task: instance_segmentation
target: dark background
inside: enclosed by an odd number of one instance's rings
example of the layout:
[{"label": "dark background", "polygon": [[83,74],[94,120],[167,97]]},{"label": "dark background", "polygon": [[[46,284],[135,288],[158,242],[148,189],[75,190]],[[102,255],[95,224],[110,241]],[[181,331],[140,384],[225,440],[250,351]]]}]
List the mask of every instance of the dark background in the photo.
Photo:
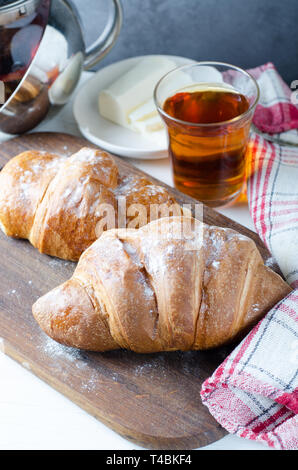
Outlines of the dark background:
[{"label": "dark background", "polygon": [[[246,68],[253,67],[270,61],[274,62],[284,79],[289,83],[298,77],[298,0],[122,0],[124,19],[122,30],[114,49],[97,67],[101,67],[115,61],[132,56],[147,54],[170,54],[184,56],[199,60],[215,60],[226,61]],[[106,20],[109,0],[73,0],[80,12],[85,32],[87,44],[100,33]]]}]

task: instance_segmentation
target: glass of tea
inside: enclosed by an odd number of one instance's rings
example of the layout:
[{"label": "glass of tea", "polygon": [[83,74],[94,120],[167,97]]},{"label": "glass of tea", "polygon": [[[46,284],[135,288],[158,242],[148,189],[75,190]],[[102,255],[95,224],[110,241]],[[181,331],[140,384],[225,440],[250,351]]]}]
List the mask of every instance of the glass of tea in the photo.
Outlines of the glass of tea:
[{"label": "glass of tea", "polygon": [[175,187],[210,206],[217,207],[228,203],[237,198],[241,191],[245,178],[245,155],[253,114],[259,98],[259,88],[254,78],[247,72],[238,67],[218,62],[198,62],[193,64],[180,67],[166,74],[158,83],[155,89],[154,97],[157,108],[166,125],[169,139],[169,151],[172,162],[174,181]]}]

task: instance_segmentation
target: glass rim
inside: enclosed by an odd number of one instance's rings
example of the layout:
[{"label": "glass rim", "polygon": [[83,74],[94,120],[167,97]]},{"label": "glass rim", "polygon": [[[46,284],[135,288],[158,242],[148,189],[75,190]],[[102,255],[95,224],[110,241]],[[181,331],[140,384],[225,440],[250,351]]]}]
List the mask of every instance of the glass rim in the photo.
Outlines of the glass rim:
[{"label": "glass rim", "polygon": [[[259,100],[260,94],[260,89],[258,84],[256,80],[250,73],[243,69],[237,66],[228,63],[217,61],[199,61],[191,64],[187,64],[179,66],[172,70],[166,73],[157,83],[154,89],[153,97],[157,109],[160,114],[179,124],[187,125],[189,127],[212,127],[221,126],[233,123],[241,120],[253,110],[256,106]],[[165,112],[158,102],[157,96],[157,92],[160,85],[167,77],[173,73],[185,69],[203,65],[207,65],[212,66],[212,65],[223,66],[236,70],[242,73],[252,80],[255,86],[257,93],[254,102],[250,105],[248,109],[239,115],[235,117],[228,120],[218,122],[210,123],[198,123],[187,121],[181,120],[172,116]]]}]

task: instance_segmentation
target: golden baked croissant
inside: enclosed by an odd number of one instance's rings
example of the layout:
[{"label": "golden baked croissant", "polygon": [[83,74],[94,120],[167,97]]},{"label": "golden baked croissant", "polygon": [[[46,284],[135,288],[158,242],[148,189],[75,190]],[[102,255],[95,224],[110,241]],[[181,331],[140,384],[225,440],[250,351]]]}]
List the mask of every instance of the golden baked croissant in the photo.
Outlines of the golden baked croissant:
[{"label": "golden baked croissant", "polygon": [[0,225],[3,231],[9,236],[28,239],[40,252],[74,261],[78,260],[83,251],[95,241],[99,235],[96,230],[97,224],[102,218],[102,213],[99,209],[100,205],[108,204],[117,211],[117,200],[122,195],[127,196],[128,203],[143,203],[147,210],[150,204],[171,204],[176,203],[165,188],[152,184],[144,178],[129,177],[121,181],[118,174],[118,168],[112,156],[105,152],[89,148],[83,148],[78,152],[74,154],[69,158],[44,152],[34,151],[24,152],[10,160],[0,173]]},{"label": "golden baked croissant", "polygon": [[124,347],[143,354],[160,351],[202,349],[218,346],[231,340],[258,321],[271,307],[292,290],[278,274],[266,267],[253,241],[230,229],[208,226],[194,219],[186,217],[170,217],[154,221],[138,229],[117,229],[107,231],[83,253],[72,278],[39,299],[33,306],[34,317],[45,332],[55,340],[69,346],[97,351],[105,351]]}]

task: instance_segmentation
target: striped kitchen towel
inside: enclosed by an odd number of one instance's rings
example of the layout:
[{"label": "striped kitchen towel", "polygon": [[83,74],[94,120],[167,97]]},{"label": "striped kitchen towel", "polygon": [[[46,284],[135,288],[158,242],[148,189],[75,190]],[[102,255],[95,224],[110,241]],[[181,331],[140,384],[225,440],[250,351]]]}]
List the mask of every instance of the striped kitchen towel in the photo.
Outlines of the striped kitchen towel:
[{"label": "striped kitchen towel", "polygon": [[[269,142],[259,135],[253,134],[248,146],[249,176],[247,184],[247,193],[250,210],[256,229],[278,263],[286,279],[294,289],[284,300],[277,304],[203,384],[201,392],[202,401],[221,425],[231,433],[266,444],[277,449],[298,449],[298,147],[282,146]],[[290,92],[271,64],[265,66],[251,71],[258,80],[263,98],[260,109],[256,111],[256,118],[254,122],[262,132],[284,132],[278,136],[281,142],[286,134],[291,133],[292,142],[298,144],[298,108],[290,102]]]},{"label": "striped kitchen towel", "polygon": [[294,135],[298,138],[298,133],[296,130],[298,128],[298,105],[297,92],[294,91],[298,86],[297,82],[293,80],[293,90],[291,90],[278,73],[272,63],[268,63],[259,67],[248,70],[254,77],[257,81],[261,92],[259,103],[256,109],[253,120],[254,125],[262,132],[268,134],[277,134],[294,129]]}]

